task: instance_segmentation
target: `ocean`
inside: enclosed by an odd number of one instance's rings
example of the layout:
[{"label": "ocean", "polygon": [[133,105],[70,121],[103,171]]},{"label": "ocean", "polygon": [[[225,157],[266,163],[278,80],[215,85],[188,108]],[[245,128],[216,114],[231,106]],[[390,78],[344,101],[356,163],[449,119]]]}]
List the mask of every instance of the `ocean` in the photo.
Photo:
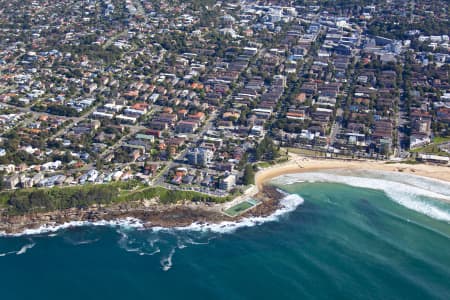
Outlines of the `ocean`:
[{"label": "ocean", "polygon": [[450,299],[450,203],[450,184],[410,175],[378,172],[330,171],[288,175],[275,179],[273,183],[287,194],[283,201],[284,208],[269,217],[248,219],[241,222],[207,226],[194,224],[187,228],[169,229],[142,229],[139,224],[122,221],[121,225],[88,225],[26,235],[0,237],[0,296],[3,299],[188,299]]}]

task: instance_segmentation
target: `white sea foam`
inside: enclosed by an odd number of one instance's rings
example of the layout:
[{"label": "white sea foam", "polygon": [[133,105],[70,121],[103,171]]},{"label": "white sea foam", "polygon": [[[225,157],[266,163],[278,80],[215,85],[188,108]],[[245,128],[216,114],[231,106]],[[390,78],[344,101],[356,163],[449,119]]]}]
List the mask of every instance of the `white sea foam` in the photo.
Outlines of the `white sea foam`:
[{"label": "white sea foam", "polygon": [[197,242],[190,238],[189,237],[186,241],[186,243],[193,245],[208,245],[209,243],[209,239],[208,242]]},{"label": "white sea foam", "polygon": [[[293,211],[304,202],[303,198],[295,194],[291,195],[286,195],[280,202],[281,207],[272,214],[265,217],[254,217],[244,218],[238,221],[226,221],[214,224],[206,223],[194,223],[188,226],[168,228],[169,227],[151,227],[151,230],[155,232],[162,231],[171,231],[175,230],[184,231],[195,231],[221,233],[231,233],[240,228],[251,227],[263,224],[263,223],[276,221],[283,215]],[[44,225],[35,229],[25,229],[22,233],[8,234],[0,231],[0,236],[17,236],[35,235],[53,233],[63,229],[82,226],[107,226],[137,229],[145,229],[144,223],[138,219],[129,217],[129,218],[106,221],[89,222],[87,221],[73,221],[58,225]]]},{"label": "white sea foam", "polygon": [[87,240],[77,241],[72,241],[72,244],[76,246],[90,244],[94,243],[100,240],[98,239],[91,239]]},{"label": "white sea foam", "polygon": [[183,249],[187,247],[186,245],[180,242],[178,242],[177,245],[178,249]]},{"label": "white sea foam", "polygon": [[357,187],[380,190],[384,191],[389,198],[401,205],[407,208],[429,216],[435,219],[450,222],[450,210],[444,208],[440,205],[424,198],[424,197],[450,201],[450,185],[445,182],[412,175],[407,175],[390,172],[357,172],[347,171],[343,172],[337,171],[331,171],[326,173],[322,172],[301,173],[297,174],[284,175],[273,180],[275,184],[290,184],[302,182],[331,182],[344,184]]},{"label": "white sea foam", "polygon": [[[144,228],[144,225],[139,219],[128,217],[129,218],[106,221],[104,220],[94,222],[84,221],[74,221],[56,225],[49,224],[43,225],[37,228],[33,229],[26,229],[20,233],[8,234],[4,232],[0,232],[0,236],[11,236],[15,237],[35,235],[45,234],[50,233],[54,233],[60,230],[65,229],[76,227],[85,226],[107,226],[128,228],[132,228],[137,229]],[[51,236],[56,236],[52,234]]]},{"label": "white sea foam", "polygon": [[32,248],[37,244],[33,243],[29,243],[31,244],[27,244],[23,246],[22,247],[16,254],[17,255],[21,255],[26,253],[27,251],[28,250]]},{"label": "white sea foam", "polygon": [[0,253],[0,257],[3,257],[9,255],[18,253],[15,251],[10,251],[8,252]]},{"label": "white sea foam", "polygon": [[172,261],[173,256],[175,253],[175,248],[172,248],[168,256],[167,257],[163,257],[161,261],[161,264],[163,271],[167,271],[170,270],[173,264]]},{"label": "white sea foam", "polygon": [[159,240],[159,238],[148,238],[147,240],[152,248],[153,247],[155,246],[155,242],[156,244]]},{"label": "white sea foam", "polygon": [[[244,218],[239,221],[233,222],[222,222],[217,224],[195,223],[185,227],[166,228],[160,227],[155,227],[148,229],[151,233],[145,243],[139,242],[142,237],[139,231],[127,230],[128,229],[145,229],[143,223],[136,219],[130,218],[112,221],[101,221],[92,223],[88,222],[72,222],[60,225],[52,226],[43,226],[37,229],[27,230],[20,234],[15,234],[15,236],[26,235],[32,235],[55,232],[55,231],[76,226],[84,226],[88,225],[99,226],[111,226],[118,227],[117,232],[121,235],[118,243],[121,248],[128,252],[133,252],[141,256],[147,255],[151,256],[156,254],[161,253],[161,258],[160,262],[163,271],[167,271],[171,269],[173,265],[173,257],[177,249],[181,250],[187,247],[187,245],[204,245],[209,243],[215,236],[210,234],[222,234],[231,233],[241,228],[256,226],[268,222],[278,221],[281,216],[293,211],[303,203],[303,199],[297,195],[287,195],[280,202],[280,208],[270,215],[265,217],[254,217]],[[176,238],[176,245],[162,252],[159,243],[166,244],[165,235],[167,234]],[[16,254],[23,254],[35,245],[35,243],[24,245]],[[95,242],[95,240],[86,240],[78,244]],[[136,233],[138,236],[137,240],[133,239]]]},{"label": "white sea foam", "polygon": [[[281,216],[293,211],[300,205],[304,202],[303,198],[298,195],[293,194],[291,195],[286,195],[280,202],[280,208],[270,215],[265,217],[250,217],[244,218],[238,221],[226,221],[215,224],[205,223],[194,223],[188,226],[182,227],[176,227],[172,229],[183,231],[197,231],[219,233],[225,234],[226,233],[232,233],[241,228],[257,226],[267,222],[271,222],[278,221]],[[169,230],[166,228],[161,228],[161,227],[154,230]]]},{"label": "white sea foam", "polygon": [[128,252],[137,252],[141,251],[140,247],[134,247],[132,246],[133,242],[133,240],[130,240],[127,234],[121,230],[116,231],[121,235],[121,236],[118,242],[119,246],[123,249]]},{"label": "white sea foam", "polygon": [[[191,232],[200,232],[222,234],[232,233],[241,228],[257,226],[267,222],[271,222],[278,221],[280,217],[293,211],[305,201],[299,196],[294,194],[292,195],[286,195],[280,202],[281,207],[272,214],[266,217],[254,217],[244,218],[235,222],[222,222],[217,224],[199,223],[194,223],[188,226],[182,227],[168,228],[158,227],[152,228],[153,232],[159,233],[160,232],[173,232],[181,234]],[[195,241],[190,237],[185,237],[181,235],[177,235],[177,247],[173,247],[167,255],[162,257],[161,264],[163,271],[167,271],[171,269],[173,265],[173,257],[177,249],[182,249],[187,246],[183,243],[195,245],[201,245],[208,244],[210,239],[206,242],[199,242]]]},{"label": "white sea foam", "polygon": [[148,256],[152,256],[156,254],[161,252],[162,251],[158,248],[154,251],[149,253],[145,252],[139,252],[139,255],[142,256],[146,255]]}]

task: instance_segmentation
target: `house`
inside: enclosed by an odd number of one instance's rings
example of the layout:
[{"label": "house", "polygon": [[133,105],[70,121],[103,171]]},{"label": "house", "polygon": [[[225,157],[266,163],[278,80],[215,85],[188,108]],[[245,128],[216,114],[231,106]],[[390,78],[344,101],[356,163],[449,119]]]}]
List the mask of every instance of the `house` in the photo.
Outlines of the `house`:
[{"label": "house", "polygon": [[145,140],[151,143],[153,143],[155,140],[155,136],[150,134],[140,134],[140,133],[136,135],[136,139],[141,140]]},{"label": "house", "polygon": [[40,181],[44,179],[44,175],[42,173],[39,173],[35,174],[32,178],[32,180],[34,184],[38,184]]},{"label": "house", "polygon": [[15,165],[13,164],[10,164],[6,165],[0,165],[0,171],[2,172],[6,172],[4,173],[9,174],[15,171]]},{"label": "house", "polygon": [[197,112],[196,114],[192,114],[188,116],[189,119],[196,120],[202,122],[205,120],[205,114],[202,112]]},{"label": "house", "polygon": [[286,118],[290,120],[305,120],[306,116],[306,114],[304,110],[294,110],[290,109],[286,114]]},{"label": "house", "polygon": [[124,110],[124,114],[128,116],[139,117],[143,115],[147,112],[147,109],[139,109],[127,108]]},{"label": "house", "polygon": [[265,119],[269,119],[272,114],[272,109],[258,108],[256,108],[251,111],[257,116]]},{"label": "house", "polygon": [[295,98],[296,103],[301,104],[303,104],[306,100],[306,93],[299,93]]},{"label": "house", "polygon": [[135,124],[137,122],[137,118],[135,117],[128,116],[122,115],[118,115],[117,114],[116,119],[119,121],[123,123]]},{"label": "house", "polygon": [[102,112],[98,111],[95,111],[92,113],[92,117],[95,118],[100,118],[111,119],[115,116],[113,114],[109,113]]},{"label": "house", "polygon": [[410,139],[410,149],[413,149],[424,146],[430,143],[431,141],[430,137],[428,135],[419,133],[414,133],[416,134],[411,134]]},{"label": "house", "polygon": [[168,129],[168,124],[167,122],[157,121],[153,120],[153,121],[148,122],[147,126],[149,127],[152,132],[157,133],[157,131],[159,136],[162,133],[160,132]]},{"label": "house", "polygon": [[146,164],[144,167],[144,174],[149,175],[155,176],[157,173],[158,168],[159,170],[160,165],[156,163],[151,163],[153,164]]},{"label": "house", "polygon": [[136,103],[130,107],[134,110],[143,111],[141,112],[146,113],[148,112],[149,104],[140,102],[141,103]]},{"label": "house", "polygon": [[229,175],[223,178],[219,181],[219,187],[220,189],[228,191],[235,187],[236,183],[236,176],[232,174]]},{"label": "house", "polygon": [[57,160],[53,162],[48,162],[41,165],[41,170],[46,171],[51,170],[55,170],[61,167],[62,163],[61,161]]},{"label": "house", "polygon": [[4,181],[4,184],[7,189],[13,189],[19,184],[20,180],[19,174],[13,174]]},{"label": "house", "polygon": [[264,136],[264,130],[263,126],[260,126],[256,125],[252,127],[250,134],[255,136],[260,137]]},{"label": "house", "polygon": [[182,183],[183,178],[187,175],[187,169],[185,168],[177,168],[175,171],[175,173],[173,179],[172,178],[171,183],[176,184],[178,185]]},{"label": "house", "polygon": [[176,127],[176,132],[181,133],[194,133],[198,128],[198,123],[194,121],[183,120],[179,122]]}]

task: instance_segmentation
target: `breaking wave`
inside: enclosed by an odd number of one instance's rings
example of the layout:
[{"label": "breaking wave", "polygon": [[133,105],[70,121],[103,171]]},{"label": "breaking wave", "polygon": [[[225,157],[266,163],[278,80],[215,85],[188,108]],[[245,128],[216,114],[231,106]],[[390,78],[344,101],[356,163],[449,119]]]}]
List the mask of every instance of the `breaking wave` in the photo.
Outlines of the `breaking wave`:
[{"label": "breaking wave", "polygon": [[[60,225],[50,226],[45,226],[35,229],[29,229],[19,234],[13,234],[10,236],[36,235],[47,234],[45,236],[54,235],[56,231],[73,227],[84,226],[106,226],[117,227],[116,231],[119,235],[118,246],[127,252],[136,254],[142,256],[149,256],[158,255],[160,258],[160,263],[162,271],[169,271],[173,266],[173,258],[177,250],[180,251],[190,246],[197,246],[209,244],[211,240],[217,238],[219,235],[232,233],[241,228],[257,226],[267,222],[278,221],[280,217],[293,211],[303,203],[303,199],[298,195],[286,195],[280,202],[280,207],[271,215],[264,217],[250,217],[244,218],[238,221],[225,221],[217,224],[199,223],[194,223],[189,226],[168,228],[164,227],[154,227],[146,228],[140,220],[132,218],[123,219],[111,221],[87,222],[82,221],[78,222],[71,222]],[[84,239],[68,241],[73,245],[89,244],[98,241],[97,239]],[[18,255],[23,254],[29,249],[35,246],[35,243],[30,243],[22,247],[17,253]],[[0,257],[4,254],[0,253]],[[6,255],[10,253],[3,253]]]},{"label": "breaking wave", "polygon": [[127,218],[123,219],[120,219],[108,221],[99,221],[95,222],[83,221],[77,221],[67,222],[63,224],[55,225],[44,225],[37,228],[31,229],[26,229],[19,233],[9,234],[4,232],[0,232],[0,236],[9,236],[13,237],[28,236],[46,234],[51,237],[57,236],[54,233],[60,230],[67,229],[75,227],[88,226],[104,226],[132,228],[143,228],[144,224],[139,220],[135,218]]},{"label": "breaking wave", "polygon": [[[289,194],[284,197],[280,202],[280,208],[270,215],[265,217],[247,217],[242,219],[238,221],[226,221],[215,224],[205,223],[194,223],[188,226],[184,227],[175,227],[174,230],[189,231],[198,231],[218,233],[224,234],[228,233],[232,233],[241,228],[257,226],[265,223],[270,222],[278,221],[280,217],[289,213],[293,211],[300,205],[305,201],[301,196],[294,194]],[[158,228],[161,230],[167,230],[167,228]]]},{"label": "breaking wave", "polygon": [[169,227],[153,227],[142,230],[133,230],[133,228],[118,228],[117,232],[119,235],[118,245],[127,252],[151,256],[158,254],[160,257],[160,263],[162,271],[169,271],[173,266],[173,258],[176,252],[191,246],[207,245],[212,240],[223,234],[227,234],[232,233],[241,228],[257,226],[267,222],[277,221],[282,216],[294,210],[304,202],[302,197],[295,195],[286,195],[280,202],[280,208],[270,215],[266,217],[254,217],[244,218],[235,222],[222,222],[217,224],[201,223],[194,223],[188,226],[168,228]]},{"label": "breaking wave", "polygon": [[33,248],[36,244],[34,243],[29,243],[31,244],[27,244],[23,246],[22,247],[16,254],[17,255],[21,255],[26,253],[29,249]]},{"label": "breaking wave", "polygon": [[0,257],[2,257],[13,254],[17,254],[20,250],[19,251],[15,252],[17,251],[12,251],[1,253],[0,252]]},{"label": "breaking wave", "polygon": [[[280,202],[280,208],[270,215],[265,217],[254,217],[244,218],[238,221],[226,221],[219,223],[194,223],[188,226],[182,227],[151,227],[147,230],[158,231],[171,231],[175,230],[180,231],[199,231],[221,233],[231,233],[240,228],[256,226],[268,222],[276,221],[283,215],[293,211],[305,201],[300,196],[294,194],[290,195],[286,195]],[[106,226],[136,229],[145,229],[144,223],[138,219],[129,217],[127,218],[108,221],[99,221],[95,222],[83,221],[75,221],[57,225],[46,225],[33,229],[26,229],[20,233],[8,234],[0,231],[0,236],[11,236],[15,237],[48,234],[53,234],[60,230],[76,227],[85,226]]]},{"label": "breaking wave", "polygon": [[172,248],[168,256],[162,258],[161,260],[161,264],[163,271],[167,271],[170,270],[173,264],[172,261],[173,256],[175,253],[175,248]]},{"label": "breaking wave", "polygon": [[407,208],[426,215],[432,218],[443,221],[450,222],[450,209],[447,208],[438,201],[432,201],[434,199],[450,201],[450,184],[445,182],[413,175],[400,174],[391,172],[357,171],[348,171],[338,171],[318,172],[304,173],[284,175],[273,180],[272,182],[278,185],[285,185],[303,182],[323,182],[338,183],[356,187],[379,190],[383,190],[389,198],[399,204]]},{"label": "breaking wave", "polygon": [[96,238],[98,239],[92,239],[77,241],[71,241],[71,244],[75,246],[91,244],[99,241],[100,239]]}]

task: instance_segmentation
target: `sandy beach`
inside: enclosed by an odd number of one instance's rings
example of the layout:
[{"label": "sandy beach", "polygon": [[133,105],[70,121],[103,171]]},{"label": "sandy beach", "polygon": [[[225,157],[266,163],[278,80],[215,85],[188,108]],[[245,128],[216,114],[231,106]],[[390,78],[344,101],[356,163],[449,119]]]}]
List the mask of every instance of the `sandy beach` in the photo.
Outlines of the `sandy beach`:
[{"label": "sandy beach", "polygon": [[416,175],[436,179],[450,182],[450,167],[426,164],[385,163],[387,161],[366,161],[350,160],[328,159],[321,159],[309,158],[290,153],[290,158],[287,162],[263,169],[256,173],[255,178],[255,184],[260,191],[264,184],[274,178],[283,175],[288,174],[317,171],[322,170],[343,169],[366,170],[374,170],[396,172]]},{"label": "sandy beach", "polygon": [[[308,158],[295,154],[290,154],[290,159],[286,162],[263,169],[255,174],[255,186],[247,190],[244,194],[230,202],[217,204],[196,204],[187,202],[170,205],[161,205],[155,202],[145,200],[126,203],[118,203],[100,207],[74,208],[57,211],[19,215],[0,215],[0,231],[9,234],[21,233],[28,229],[34,229],[48,226],[52,227],[75,223],[86,222],[93,223],[107,221],[122,220],[129,218],[140,220],[147,227],[157,226],[162,227],[181,227],[188,226],[193,223],[200,223],[217,224],[224,221],[232,221],[237,222],[246,217],[263,217],[268,216],[278,209],[282,208],[280,204],[281,195],[276,189],[264,184],[276,177],[288,174],[340,169],[351,170],[374,170],[396,172],[406,174],[411,174],[450,182],[450,167],[424,164],[385,163],[387,161],[368,161]],[[231,218],[222,211],[250,197],[259,200],[261,204],[238,216]]]}]

